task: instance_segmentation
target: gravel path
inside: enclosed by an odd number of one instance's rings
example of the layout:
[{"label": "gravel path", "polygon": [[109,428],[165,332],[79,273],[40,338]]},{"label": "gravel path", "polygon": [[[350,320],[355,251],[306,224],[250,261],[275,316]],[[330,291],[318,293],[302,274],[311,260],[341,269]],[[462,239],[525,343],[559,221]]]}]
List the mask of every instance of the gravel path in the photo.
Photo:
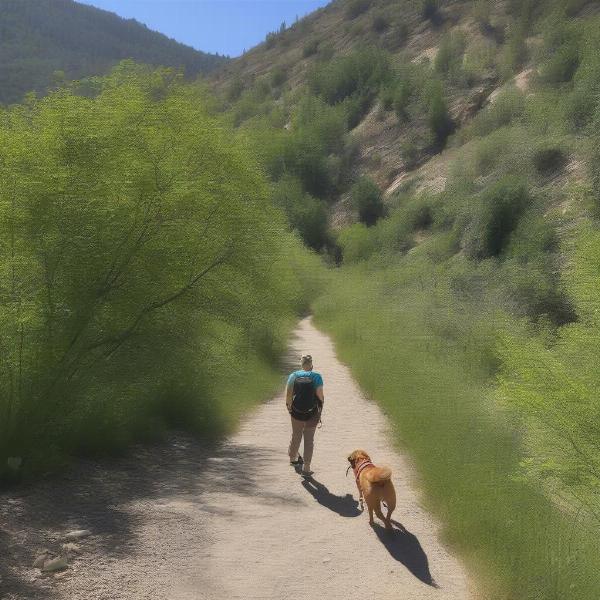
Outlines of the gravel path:
[{"label": "gravel path", "polygon": [[[67,477],[56,479],[0,496],[0,599],[5,600],[67,599],[72,600],[234,600],[315,600],[322,597],[331,600],[411,599],[470,600],[475,597],[462,565],[439,543],[439,527],[422,508],[407,461],[392,448],[386,419],[375,404],[365,400],[347,368],[337,360],[331,340],[305,319],[300,323],[290,347],[290,356],[312,353],[316,368],[324,375],[326,403],[323,428],[317,431],[313,481],[304,481],[288,464],[289,420],[281,394],[256,410],[235,435],[215,449],[181,435],[160,447],[137,449],[130,457],[111,464],[83,463]],[[367,515],[358,512],[353,478],[345,476],[347,454],[360,446],[368,451],[376,463],[391,466],[399,504],[394,516],[408,531],[389,533],[380,526],[369,528]],[[44,576],[31,564],[43,548],[58,553],[66,531],[89,528],[91,535],[77,542],[81,553],[71,559],[69,570]]]}]

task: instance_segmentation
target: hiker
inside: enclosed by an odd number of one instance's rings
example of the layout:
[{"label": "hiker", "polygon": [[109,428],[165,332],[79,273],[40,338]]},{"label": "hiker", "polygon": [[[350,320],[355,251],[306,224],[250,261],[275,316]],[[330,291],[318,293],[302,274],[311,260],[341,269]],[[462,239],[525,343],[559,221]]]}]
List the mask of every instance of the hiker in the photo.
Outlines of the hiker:
[{"label": "hiker", "polygon": [[[297,468],[302,467],[301,474],[309,477],[312,473],[310,468],[314,445],[314,438],[316,430],[321,418],[321,413],[324,405],[323,380],[321,375],[313,370],[312,355],[304,355],[301,359],[301,369],[291,373],[288,379],[286,389],[286,403],[288,411],[291,415],[292,435],[288,451],[290,464]],[[304,456],[299,455],[299,448],[303,437],[304,439]]]}]

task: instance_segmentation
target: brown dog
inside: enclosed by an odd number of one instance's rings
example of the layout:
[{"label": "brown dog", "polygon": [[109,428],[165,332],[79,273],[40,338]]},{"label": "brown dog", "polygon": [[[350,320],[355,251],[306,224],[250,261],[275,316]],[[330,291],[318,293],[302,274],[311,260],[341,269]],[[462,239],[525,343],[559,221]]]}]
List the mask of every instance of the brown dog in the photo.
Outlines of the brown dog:
[{"label": "brown dog", "polygon": [[[387,529],[392,529],[391,517],[396,505],[396,493],[391,478],[391,469],[384,467],[378,467],[373,464],[368,454],[363,450],[355,450],[347,457],[353,470],[358,489],[361,508],[363,504],[363,497],[366,502],[369,513],[369,524],[374,525],[373,512],[383,521]],[[384,518],[381,508],[382,500],[387,507],[387,514]]]}]

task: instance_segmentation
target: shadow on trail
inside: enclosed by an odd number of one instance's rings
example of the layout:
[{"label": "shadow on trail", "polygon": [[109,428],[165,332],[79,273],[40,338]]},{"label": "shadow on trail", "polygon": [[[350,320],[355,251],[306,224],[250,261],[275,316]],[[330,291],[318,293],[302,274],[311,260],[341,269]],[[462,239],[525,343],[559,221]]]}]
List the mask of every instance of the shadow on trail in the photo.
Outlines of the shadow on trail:
[{"label": "shadow on trail", "polygon": [[319,482],[312,477],[307,477],[302,480],[302,485],[313,497],[319,504],[343,517],[354,517],[359,516],[361,512],[358,507],[358,503],[350,493],[343,496],[338,496],[331,493],[325,485]]},{"label": "shadow on trail", "polygon": [[31,583],[33,561],[38,553],[45,548],[58,553],[66,532],[75,529],[89,529],[93,535],[85,541],[85,546],[92,546],[108,557],[124,557],[135,553],[138,541],[136,533],[147,510],[163,511],[168,515],[172,498],[182,498],[198,511],[207,515],[207,525],[214,516],[228,516],[227,506],[219,504],[218,493],[227,492],[261,498],[267,504],[279,504],[293,500],[266,492],[260,485],[259,477],[261,466],[270,461],[279,461],[280,457],[260,448],[238,445],[228,442],[217,444],[202,443],[186,435],[175,435],[165,443],[150,447],[138,447],[127,457],[111,461],[81,461],[66,474],[19,487],[0,494],[0,598],[5,596],[35,600],[55,597],[51,589]]},{"label": "shadow on trail", "polygon": [[376,522],[372,527],[379,539],[394,559],[402,564],[417,578],[424,583],[433,587],[438,588],[430,573],[428,559],[417,538],[400,524],[392,519],[392,523],[396,526],[393,530],[387,530]]}]

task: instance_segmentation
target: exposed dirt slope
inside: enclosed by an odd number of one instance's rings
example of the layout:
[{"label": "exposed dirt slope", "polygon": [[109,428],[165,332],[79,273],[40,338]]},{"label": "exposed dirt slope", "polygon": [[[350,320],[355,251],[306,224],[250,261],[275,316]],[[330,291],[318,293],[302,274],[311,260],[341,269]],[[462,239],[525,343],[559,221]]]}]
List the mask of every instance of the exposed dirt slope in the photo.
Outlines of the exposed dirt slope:
[{"label": "exposed dirt slope", "polygon": [[[440,544],[438,524],[422,509],[408,462],[391,447],[387,421],[378,407],[364,398],[347,368],[337,360],[331,341],[307,320],[302,321],[289,350],[294,357],[310,350],[326,381],[326,405],[323,428],[317,433],[313,480],[303,480],[288,464],[286,453],[289,425],[282,396],[277,396],[250,416],[238,433],[214,450],[181,436],[162,447],[139,451],[131,458],[112,465],[84,465],[72,478],[39,485],[19,493],[0,496],[0,526],[2,550],[2,599],[136,600],[143,599],[203,600],[238,599],[354,600],[398,598],[452,600],[473,598],[463,566]],[[353,476],[345,477],[347,453],[360,446],[368,450],[376,463],[390,465],[398,495],[396,518],[407,530],[389,533],[379,525],[369,528],[367,515],[358,512]],[[41,577],[31,564],[41,548],[57,550],[66,530],[88,527],[93,535],[78,542],[82,553],[62,575]]]}]

